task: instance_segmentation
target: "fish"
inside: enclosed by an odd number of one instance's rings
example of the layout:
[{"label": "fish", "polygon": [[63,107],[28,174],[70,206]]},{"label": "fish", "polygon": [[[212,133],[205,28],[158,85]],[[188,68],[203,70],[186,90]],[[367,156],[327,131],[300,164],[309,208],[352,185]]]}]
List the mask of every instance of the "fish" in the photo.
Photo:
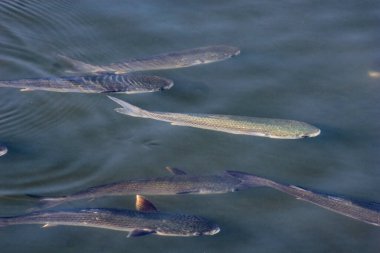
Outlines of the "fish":
[{"label": "fish", "polygon": [[267,187],[287,194],[302,200],[347,217],[376,226],[380,226],[380,204],[373,202],[365,202],[351,201],[345,198],[335,196],[332,194],[325,194],[308,190],[299,186],[282,184],[269,179],[245,172],[228,170],[218,174],[210,175],[189,175],[184,171],[178,168],[166,167],[166,169],[173,175],[169,176],[149,179],[129,180],[96,186],[70,195],[55,197],[45,197],[29,195],[37,200],[37,205],[41,208],[49,208],[69,202],[84,199],[94,199],[107,196],[123,196],[139,194],[148,195],[173,195],[196,194],[222,194],[260,187]]},{"label": "fish", "polygon": [[6,154],[7,154],[8,150],[8,149],[5,145],[0,143],[0,157]]},{"label": "fish", "polygon": [[224,60],[240,54],[240,49],[236,47],[223,45],[215,45],[211,46],[208,46],[161,54],[142,58],[130,59],[119,63],[115,63],[108,65],[93,65],[61,55],[57,56],[62,59],[74,68],[74,71],[69,72],[95,73],[104,72],[120,74],[136,71],[171,69],[181,68],[193,66],[195,65],[211,63]]},{"label": "fish", "polygon": [[76,76],[53,78],[44,78],[26,79],[7,81],[0,81],[0,87],[17,88],[23,91],[30,91],[39,90],[57,92],[68,92],[91,93],[122,93],[131,94],[136,93],[151,92],[169,89],[173,86],[173,81],[159,76],[149,76],[137,74],[126,74],[122,75],[107,73],[99,75]]},{"label": "fish", "polygon": [[229,133],[234,134],[247,135],[281,139],[296,139],[308,137],[314,137],[319,135],[321,130],[314,126],[307,123],[293,120],[266,118],[250,117],[226,115],[175,113],[165,112],[147,111],[114,97],[107,96],[112,100],[122,106],[122,108],[116,108],[115,111],[122,114],[136,117],[147,118],[168,122],[172,125],[181,126],[185,126]]},{"label": "fish", "polygon": [[[302,200],[308,202],[344,216],[352,218],[365,223],[377,226],[380,226],[380,209],[376,208],[366,208],[364,204],[360,205],[347,199],[329,194],[324,194],[311,191],[298,186],[282,184],[271,180],[248,173],[237,171],[226,171],[226,173],[240,180],[248,187],[258,187],[262,186],[271,188],[295,197],[299,200]],[[378,203],[366,204],[366,206],[380,206]]]},{"label": "fish", "polygon": [[127,237],[134,237],[152,234],[163,236],[190,236],[213,235],[217,234],[220,230],[218,225],[202,217],[193,215],[160,212],[153,204],[142,196],[136,195],[136,210],[120,209],[108,209],[104,208],[55,211],[41,211],[29,213],[23,215],[8,217],[0,217],[0,227],[23,224],[42,224],[44,228],[60,225],[71,226],[79,226],[100,228],[128,232]]},{"label": "fish", "polygon": [[90,199],[90,200],[106,196],[119,196],[134,195],[138,194],[143,195],[167,195],[190,194],[211,194],[233,192],[245,188],[245,186],[240,179],[235,178],[227,174],[222,173],[215,175],[203,175],[199,176],[189,175],[185,172],[177,168],[166,167],[166,170],[170,172],[170,176],[146,179],[127,180],[95,186],[66,196],[46,197],[28,194],[28,196],[36,200],[38,208],[43,209],[49,208],[69,202],[85,199]]}]

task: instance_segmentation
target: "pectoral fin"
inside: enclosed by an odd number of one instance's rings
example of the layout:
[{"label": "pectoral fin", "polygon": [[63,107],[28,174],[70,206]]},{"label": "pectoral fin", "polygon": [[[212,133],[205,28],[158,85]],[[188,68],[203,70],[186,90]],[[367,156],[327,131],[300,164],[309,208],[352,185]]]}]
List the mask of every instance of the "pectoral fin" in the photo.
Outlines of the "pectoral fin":
[{"label": "pectoral fin", "polygon": [[34,89],[29,88],[23,88],[19,90],[22,92],[34,91],[32,90]]},{"label": "pectoral fin", "polygon": [[51,224],[47,223],[43,225],[42,228],[46,228],[56,226],[56,225]]},{"label": "pectoral fin", "polygon": [[175,168],[167,166],[168,167],[165,167],[166,170],[174,175],[185,175],[188,174],[184,171],[177,168]]},{"label": "pectoral fin", "polygon": [[140,230],[136,229],[131,231],[130,231],[128,235],[127,234],[127,238],[133,237],[137,237],[146,235],[154,233],[153,231]]},{"label": "pectoral fin", "polygon": [[140,195],[136,195],[136,210],[144,212],[156,212],[158,211],[156,207],[149,201],[144,198],[144,197]]}]

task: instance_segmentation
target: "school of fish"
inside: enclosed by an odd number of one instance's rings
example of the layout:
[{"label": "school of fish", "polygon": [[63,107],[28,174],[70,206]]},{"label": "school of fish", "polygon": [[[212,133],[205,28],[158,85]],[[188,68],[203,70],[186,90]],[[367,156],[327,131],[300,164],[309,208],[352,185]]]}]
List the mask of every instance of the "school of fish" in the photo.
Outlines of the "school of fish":
[{"label": "school of fish", "polygon": [[[212,175],[189,175],[181,169],[166,167],[171,176],[155,178],[128,180],[95,186],[75,193],[61,196],[43,196],[27,195],[36,201],[36,210],[22,215],[0,217],[0,227],[24,224],[41,224],[43,228],[60,225],[93,227],[128,232],[127,238],[152,234],[164,236],[189,236],[216,235],[220,230],[220,226],[205,218],[189,214],[161,212],[142,195],[218,194],[238,191],[255,187],[268,187],[342,215],[376,226],[380,226],[380,211],[347,199],[328,194],[324,194],[308,190],[298,186],[283,184],[245,172],[229,171]],[[70,76],[0,81],[0,88],[16,88],[22,91],[39,91],[90,93],[123,93],[128,94],[169,90],[173,85],[173,81],[163,77],[146,75],[130,72],[181,68],[221,61],[239,55],[241,49],[231,46],[217,45],[184,50],[127,60],[106,65],[95,65],[65,56],[59,54],[59,58],[69,64],[71,68],[68,72],[81,74],[77,76]],[[120,105],[115,111],[119,113],[135,117],[146,118],[167,122],[175,126],[185,126],[233,134],[257,136],[279,139],[295,139],[318,136],[321,130],[315,126],[296,120],[224,115],[148,111],[111,96],[107,96]],[[136,195],[136,210],[104,208],[89,208],[69,210],[45,210],[68,202],[110,196],[124,196],[126,195]],[[5,145],[0,144],[0,157],[9,151]],[[373,71],[368,73],[369,77],[377,78],[379,73]]]}]

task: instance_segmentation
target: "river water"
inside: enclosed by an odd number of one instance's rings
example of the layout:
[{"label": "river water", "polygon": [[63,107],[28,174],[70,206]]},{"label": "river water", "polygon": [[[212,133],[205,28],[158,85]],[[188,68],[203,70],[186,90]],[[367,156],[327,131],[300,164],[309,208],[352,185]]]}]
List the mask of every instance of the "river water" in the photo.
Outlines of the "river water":
[{"label": "river water", "polygon": [[[126,59],[215,44],[226,44],[241,48],[241,55],[222,62],[183,69],[148,72],[172,79],[176,83],[172,89],[164,92],[116,96],[143,108],[160,111],[210,113],[293,119],[307,122],[321,128],[321,135],[315,138],[296,140],[280,140],[229,134],[193,128],[171,126],[167,123],[125,116],[112,111],[117,105],[102,94],[55,93],[38,91],[29,92],[0,88],[0,142],[8,146],[8,154],[0,158],[0,195],[26,194],[53,195],[67,194],[92,186],[125,179],[154,177],[167,175],[163,167],[176,166],[192,174],[213,174],[228,169],[246,171],[282,182],[359,199],[380,202],[380,106],[380,79],[368,76],[368,71],[380,71],[380,1],[251,1],[247,0],[225,1],[104,1],[0,1],[0,80],[67,75],[58,54],[95,64],[108,64]],[[240,192],[220,195],[186,195],[149,198],[160,210],[196,214],[209,218],[220,225],[222,231],[214,236],[187,238],[149,236],[127,239],[124,232],[80,227],[58,227],[42,229],[37,225],[24,225],[0,228],[1,252],[164,252],[380,252],[380,229],[328,211],[272,190],[259,188]],[[87,207],[133,208],[133,196],[84,201],[68,204],[64,208]],[[0,197],[0,216],[21,214],[34,205],[32,200],[9,197]]]}]

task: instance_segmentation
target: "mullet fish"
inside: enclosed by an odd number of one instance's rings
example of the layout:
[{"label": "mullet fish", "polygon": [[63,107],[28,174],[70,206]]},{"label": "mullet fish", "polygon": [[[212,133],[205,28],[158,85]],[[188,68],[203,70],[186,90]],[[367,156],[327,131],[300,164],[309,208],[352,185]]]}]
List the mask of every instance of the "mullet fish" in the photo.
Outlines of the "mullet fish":
[{"label": "mullet fish", "polygon": [[55,78],[29,79],[25,79],[9,81],[0,81],[0,87],[8,87],[21,89],[21,91],[29,91],[38,90],[58,92],[68,92],[91,93],[128,93],[126,94],[160,91],[160,90],[169,89],[173,86],[173,82],[170,80],[162,77],[154,76],[147,76],[135,74],[126,74],[122,75],[105,73],[105,74],[90,76],[79,76]]},{"label": "mullet fish", "polygon": [[220,228],[215,224],[201,217],[192,215],[179,214],[159,212],[152,203],[140,196],[136,196],[136,207],[137,211],[131,210],[109,209],[87,209],[67,211],[46,211],[34,212],[24,215],[9,217],[0,217],[0,226],[16,225],[21,224],[43,224],[43,228],[58,225],[92,227],[101,228],[129,232],[128,237],[140,236],[150,234],[155,234],[163,236],[190,236],[213,235],[219,232]]},{"label": "mullet fish", "polygon": [[83,199],[93,199],[105,196],[120,196],[140,194],[149,195],[165,195],[188,194],[218,194],[238,191],[255,187],[268,187],[285,193],[300,199],[345,216],[373,225],[380,226],[380,212],[374,209],[370,209],[345,199],[330,195],[313,192],[297,186],[281,184],[271,180],[248,173],[236,171],[227,171],[221,174],[214,175],[194,176],[186,174],[184,171],[174,168],[167,167],[166,169],[174,175],[170,176],[150,179],[131,180],[96,186],[67,196],[57,197],[38,197],[38,203],[40,207],[47,208],[62,204],[71,201]]},{"label": "mullet fish", "polygon": [[114,97],[108,96],[111,99],[123,107],[114,109],[119,113],[131,116],[145,118],[149,118],[162,121],[169,122],[173,125],[182,126],[186,126],[236,134],[249,135],[273,138],[282,139],[295,139],[309,137],[314,137],[320,134],[320,129],[317,128],[307,123],[291,120],[282,119],[260,118],[239,116],[223,115],[201,114],[189,114],[162,112],[147,111]]},{"label": "mullet fish", "polygon": [[151,56],[142,58],[130,59],[123,62],[106,65],[93,65],[64,56],[60,55],[59,57],[62,58],[71,65],[76,70],[75,72],[89,73],[108,72],[118,73],[116,74],[138,71],[170,69],[189,67],[194,65],[205,64],[224,60],[237,55],[240,54],[240,49],[235,47],[222,45],[216,45],[214,46],[209,46],[190,49]]}]

